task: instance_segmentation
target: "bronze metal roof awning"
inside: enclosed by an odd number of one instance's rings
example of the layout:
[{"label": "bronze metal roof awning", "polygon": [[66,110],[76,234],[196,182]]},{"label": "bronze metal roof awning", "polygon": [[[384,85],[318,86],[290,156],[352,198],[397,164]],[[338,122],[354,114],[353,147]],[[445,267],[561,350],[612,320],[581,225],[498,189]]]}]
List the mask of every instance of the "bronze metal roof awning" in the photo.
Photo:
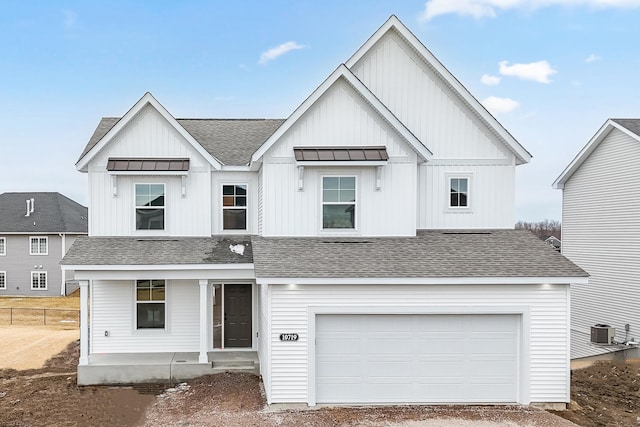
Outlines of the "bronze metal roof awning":
[{"label": "bronze metal roof awning", "polygon": [[295,159],[300,162],[351,162],[355,161],[374,162],[387,161],[389,157],[385,146],[341,146],[337,147],[294,147]]},{"label": "bronze metal roof awning", "polygon": [[125,171],[130,172],[184,172],[189,170],[189,166],[190,160],[187,158],[108,158],[107,170],[117,172]]}]

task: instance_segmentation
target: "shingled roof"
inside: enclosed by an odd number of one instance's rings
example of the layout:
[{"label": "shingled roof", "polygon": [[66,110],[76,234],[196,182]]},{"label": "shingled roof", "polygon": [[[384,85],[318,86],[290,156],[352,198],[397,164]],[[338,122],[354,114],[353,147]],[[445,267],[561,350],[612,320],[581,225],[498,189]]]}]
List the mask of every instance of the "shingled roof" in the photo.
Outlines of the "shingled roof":
[{"label": "shingled roof", "polygon": [[343,238],[337,237],[303,238],[275,238],[253,237],[254,265],[256,277],[261,278],[391,278],[526,277],[587,277],[587,273],[528,232],[519,230],[485,230],[462,231],[418,230],[416,237]]},{"label": "shingled roof", "polygon": [[234,236],[232,237],[98,237],[82,237],[77,239],[62,260],[60,264],[67,265],[184,265],[253,263],[252,247],[250,238],[245,236]]},{"label": "shingled roof", "polygon": [[[209,153],[224,165],[241,166],[249,164],[252,155],[277,129],[285,121],[282,119],[175,119]],[[84,157],[120,119],[116,117],[106,117],[101,120],[82,153],[80,158]]]},{"label": "shingled roof", "polygon": [[[88,209],[58,192],[7,192],[0,195],[0,233],[73,233],[86,234],[88,229]],[[26,200],[34,201],[33,211],[26,217],[27,209]]]},{"label": "shingled roof", "polygon": [[640,119],[610,119],[614,122],[622,126],[635,134],[640,137]]}]

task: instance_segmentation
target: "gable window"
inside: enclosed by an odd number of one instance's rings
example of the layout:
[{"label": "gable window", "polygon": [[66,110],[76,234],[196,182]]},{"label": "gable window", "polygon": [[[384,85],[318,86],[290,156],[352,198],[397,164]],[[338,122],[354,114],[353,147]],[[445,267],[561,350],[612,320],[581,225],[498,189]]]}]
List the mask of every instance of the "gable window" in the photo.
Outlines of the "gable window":
[{"label": "gable window", "polygon": [[31,272],[31,290],[47,290],[47,272],[40,271]]},{"label": "gable window", "polygon": [[6,272],[4,271],[0,271],[0,289],[6,289]]},{"label": "gable window", "polygon": [[30,255],[48,255],[48,237],[30,237]]},{"label": "gable window", "polygon": [[247,226],[247,185],[222,185],[222,204],[223,230],[246,230]]},{"label": "gable window", "polygon": [[4,237],[0,237],[0,256],[2,256],[6,255],[6,238]]},{"label": "gable window", "polygon": [[136,280],[136,329],[165,329],[166,280]]},{"label": "gable window", "polygon": [[355,229],[356,198],[356,176],[326,176],[322,178],[322,219],[323,229]]},{"label": "gable window", "polygon": [[455,208],[458,207],[469,207],[469,178],[452,177],[450,180],[450,202],[449,207]]},{"label": "gable window", "polygon": [[165,184],[135,184],[136,221],[136,230],[165,230]]}]

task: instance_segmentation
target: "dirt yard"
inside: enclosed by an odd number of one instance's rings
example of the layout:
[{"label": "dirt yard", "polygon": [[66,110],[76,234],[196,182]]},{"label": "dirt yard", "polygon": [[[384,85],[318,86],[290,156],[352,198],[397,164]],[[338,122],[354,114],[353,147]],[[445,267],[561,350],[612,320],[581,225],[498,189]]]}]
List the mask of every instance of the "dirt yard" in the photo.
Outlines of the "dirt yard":
[{"label": "dirt yard", "polygon": [[79,329],[77,328],[62,330],[54,328],[19,326],[0,326],[0,342],[2,346],[0,361],[0,369],[12,368],[17,370],[34,369],[42,368],[48,358],[63,351],[71,341],[79,339]]},{"label": "dirt yard", "polygon": [[[408,427],[431,426],[477,426],[486,427],[509,426],[570,426],[574,424],[548,412],[520,406],[496,407],[418,406],[329,408],[307,410],[266,407],[260,388],[260,378],[250,374],[230,373],[206,376],[181,384],[138,385],[131,387],[77,387],[75,371],[79,352],[77,341],[73,341],[66,349],[46,362],[43,368],[23,370],[6,369],[0,370],[0,426],[22,426],[41,425],[45,419],[47,425],[74,426],[186,425],[263,426],[397,426]],[[640,413],[640,362],[628,363],[602,362],[587,368],[574,371],[572,378],[572,404],[570,410],[556,414],[581,426],[638,426],[637,418]]]}]

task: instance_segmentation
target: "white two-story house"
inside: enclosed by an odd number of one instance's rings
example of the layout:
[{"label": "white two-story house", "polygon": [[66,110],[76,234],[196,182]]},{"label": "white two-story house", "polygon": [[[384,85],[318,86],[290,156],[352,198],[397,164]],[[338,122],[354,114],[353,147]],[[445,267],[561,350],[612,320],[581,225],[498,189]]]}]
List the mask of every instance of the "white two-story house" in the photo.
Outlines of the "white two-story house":
[{"label": "white two-story house", "polygon": [[75,166],[89,177],[90,210],[89,237],[77,240],[62,263],[80,281],[82,307],[81,346],[78,379],[81,384],[179,379],[214,371],[222,354],[256,356],[269,403],[532,403],[562,406],[569,401],[569,285],[587,282],[584,272],[529,233],[514,230],[515,166],[529,162],[531,155],[503,128],[395,16],[390,18],[346,63],[341,65],[285,120],[175,119],[150,93],[143,96],[122,118],[103,118]]}]

